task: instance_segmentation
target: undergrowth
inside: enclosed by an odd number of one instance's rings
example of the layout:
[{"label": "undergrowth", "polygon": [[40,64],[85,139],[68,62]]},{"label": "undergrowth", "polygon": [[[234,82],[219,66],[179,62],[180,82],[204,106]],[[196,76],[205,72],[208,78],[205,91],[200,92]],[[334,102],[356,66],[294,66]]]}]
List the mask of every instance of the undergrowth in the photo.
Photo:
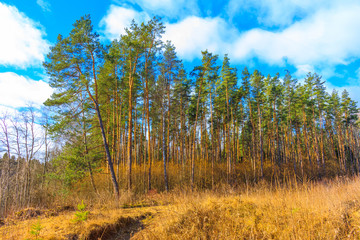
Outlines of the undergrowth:
[{"label": "undergrowth", "polygon": [[[338,180],[279,187],[264,182],[248,188],[234,189],[224,186],[214,191],[189,191],[174,190],[168,193],[155,192],[135,198],[120,198],[116,204],[112,203],[104,206],[79,204],[77,213],[92,211],[80,225],[70,221],[74,218],[74,211],[64,211],[55,216],[40,215],[41,220],[41,228],[38,235],[43,239],[90,239],[94,236],[98,239],[145,239],[309,239],[360,239],[360,178]],[[34,239],[35,236],[30,234],[31,227],[40,220],[35,218],[29,219],[20,218],[6,223],[0,229],[0,239]]]}]

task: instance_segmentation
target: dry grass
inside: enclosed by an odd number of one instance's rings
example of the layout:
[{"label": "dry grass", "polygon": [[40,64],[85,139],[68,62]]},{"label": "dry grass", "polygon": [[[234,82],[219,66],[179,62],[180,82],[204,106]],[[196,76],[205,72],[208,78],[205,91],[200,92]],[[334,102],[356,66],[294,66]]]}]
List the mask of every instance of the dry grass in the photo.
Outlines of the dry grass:
[{"label": "dry grass", "polygon": [[[322,183],[272,189],[269,185],[263,184],[240,191],[225,188],[212,192],[200,192],[176,191],[166,194],[151,194],[131,204],[114,206],[113,204],[107,207],[90,209],[89,219],[81,223],[73,223],[74,212],[64,212],[52,217],[40,216],[39,220],[43,228],[40,233],[41,239],[76,239],[75,235],[79,239],[127,239],[131,237],[135,239],[360,239],[360,178],[351,180],[337,180]],[[11,222],[0,228],[0,239],[35,239],[30,233],[31,226],[38,221],[36,217],[29,220],[19,220]]]},{"label": "dry grass", "polygon": [[154,221],[152,225],[135,235],[135,239],[360,239],[360,179],[343,182],[338,180],[331,183],[310,184],[292,189],[283,188],[272,190],[267,186],[259,186],[241,194],[232,193],[224,196],[219,196],[212,194],[201,194],[182,198],[183,203],[172,206],[162,217],[163,221]]},{"label": "dry grass", "polygon": [[148,208],[143,207],[138,209],[125,208],[125,209],[91,209],[87,220],[83,222],[74,222],[75,217],[74,212],[69,212],[58,215],[60,216],[48,217],[42,216],[33,219],[13,222],[9,222],[4,226],[0,228],[0,239],[12,239],[16,240],[23,239],[36,239],[31,233],[30,234],[32,226],[38,222],[40,222],[42,229],[39,237],[42,239],[111,239],[111,236],[119,235],[124,236],[129,236],[143,227],[143,222],[150,218],[157,213],[156,207]]}]

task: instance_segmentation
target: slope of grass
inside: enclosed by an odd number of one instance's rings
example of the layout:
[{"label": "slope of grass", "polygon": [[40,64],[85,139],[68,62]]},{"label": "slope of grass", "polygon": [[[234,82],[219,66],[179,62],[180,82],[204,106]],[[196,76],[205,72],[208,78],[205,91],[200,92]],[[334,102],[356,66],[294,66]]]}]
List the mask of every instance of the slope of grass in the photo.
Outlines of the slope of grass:
[{"label": "slope of grass", "polygon": [[226,189],[210,192],[190,192],[176,191],[166,194],[154,194],[148,195],[136,202],[125,204],[110,204],[106,208],[93,207],[89,209],[90,213],[87,220],[82,222],[74,222],[74,211],[61,212],[58,216],[47,217],[43,215],[31,219],[7,221],[5,225],[0,228],[0,239],[35,239],[31,233],[31,227],[39,221],[42,227],[38,238],[47,239],[127,239],[131,238],[136,239],[360,239],[360,179],[353,179],[302,185],[289,188],[284,187],[274,189],[266,184],[260,184],[246,190],[238,190]]},{"label": "slope of grass", "polygon": [[177,204],[166,212],[163,217],[167,221],[156,221],[150,226],[135,235],[135,239],[157,239],[287,239],[360,239],[360,182],[358,178],[354,180],[339,180],[314,184],[309,184],[291,188],[280,188],[271,190],[266,184],[255,187],[246,192],[219,195],[215,194],[204,194],[182,197],[183,204]]}]

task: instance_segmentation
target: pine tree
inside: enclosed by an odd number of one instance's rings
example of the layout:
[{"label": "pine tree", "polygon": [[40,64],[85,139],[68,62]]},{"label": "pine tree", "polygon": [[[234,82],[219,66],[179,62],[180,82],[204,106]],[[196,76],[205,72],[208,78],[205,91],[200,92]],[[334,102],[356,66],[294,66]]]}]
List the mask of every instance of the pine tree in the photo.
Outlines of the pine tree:
[{"label": "pine tree", "polygon": [[94,110],[98,120],[99,127],[101,131],[102,138],[113,185],[114,193],[118,196],[119,192],[118,185],[113,167],[113,163],[111,157],[105,130],[100,109],[98,86],[98,70],[102,64],[103,58],[103,53],[104,49],[100,43],[98,34],[94,32],[89,15],[88,14],[75,22],[74,27],[67,38],[59,36],[56,44],[51,49],[47,57],[48,59],[44,64],[50,79],[50,86],[57,89],[48,102],[48,105],[61,105],[73,103],[72,98],[76,98],[80,92],[85,92],[87,96],[93,104]]}]

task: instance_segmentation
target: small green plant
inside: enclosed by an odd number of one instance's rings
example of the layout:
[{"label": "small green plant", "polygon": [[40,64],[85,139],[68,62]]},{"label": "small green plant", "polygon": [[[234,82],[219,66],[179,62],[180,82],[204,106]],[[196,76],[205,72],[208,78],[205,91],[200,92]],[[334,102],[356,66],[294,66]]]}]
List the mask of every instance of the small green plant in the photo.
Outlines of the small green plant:
[{"label": "small green plant", "polygon": [[40,221],[39,219],[36,223],[31,226],[30,234],[34,237],[35,240],[42,240],[42,238],[40,238],[40,233],[43,228],[43,227],[40,222]]},{"label": "small green plant", "polygon": [[82,200],[81,204],[78,204],[77,207],[78,210],[75,213],[75,217],[74,222],[82,222],[86,221],[89,213],[89,211],[85,211],[86,206]]}]

